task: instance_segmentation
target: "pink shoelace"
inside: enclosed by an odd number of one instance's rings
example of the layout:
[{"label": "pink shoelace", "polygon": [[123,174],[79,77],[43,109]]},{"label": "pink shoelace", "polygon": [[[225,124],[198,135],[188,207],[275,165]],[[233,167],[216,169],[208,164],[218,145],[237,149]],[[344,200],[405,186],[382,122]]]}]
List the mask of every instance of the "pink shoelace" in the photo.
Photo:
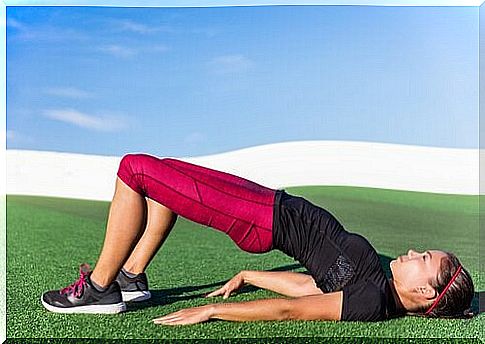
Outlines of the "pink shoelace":
[{"label": "pink shoelace", "polygon": [[90,272],[90,266],[87,264],[82,264],[80,267],[80,275],[79,279],[69,286],[60,290],[60,294],[64,294],[68,295],[73,294],[75,298],[76,297],[80,297],[81,296],[84,289],[84,286],[87,282],[87,278]]}]

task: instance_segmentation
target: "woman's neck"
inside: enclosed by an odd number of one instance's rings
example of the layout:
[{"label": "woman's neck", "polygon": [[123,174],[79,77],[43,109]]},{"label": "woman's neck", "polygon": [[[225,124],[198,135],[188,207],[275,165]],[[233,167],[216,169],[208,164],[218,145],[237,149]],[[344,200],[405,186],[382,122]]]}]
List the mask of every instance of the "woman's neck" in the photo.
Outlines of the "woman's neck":
[{"label": "woman's neck", "polygon": [[401,313],[404,314],[408,312],[409,303],[407,299],[403,296],[405,295],[401,295],[399,291],[399,288],[393,278],[390,278],[389,282],[392,294],[396,305],[396,309],[397,313]]}]

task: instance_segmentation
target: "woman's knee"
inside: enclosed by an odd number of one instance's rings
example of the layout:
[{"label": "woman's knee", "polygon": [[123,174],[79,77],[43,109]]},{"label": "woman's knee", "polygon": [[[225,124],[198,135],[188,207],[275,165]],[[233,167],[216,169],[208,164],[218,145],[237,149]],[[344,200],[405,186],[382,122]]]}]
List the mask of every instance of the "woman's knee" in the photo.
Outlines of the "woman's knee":
[{"label": "woman's knee", "polygon": [[122,170],[126,170],[130,172],[131,174],[136,173],[138,173],[140,166],[144,166],[143,165],[147,159],[152,158],[154,158],[146,154],[138,153],[128,153],[130,154],[125,154],[122,158],[119,165],[119,169]]},{"label": "woman's knee", "polygon": [[141,179],[139,177],[144,173],[146,161],[149,155],[143,154],[125,154],[122,158],[119,164],[117,175],[123,182],[129,186],[134,190],[139,193],[143,193],[144,187],[141,183]]}]

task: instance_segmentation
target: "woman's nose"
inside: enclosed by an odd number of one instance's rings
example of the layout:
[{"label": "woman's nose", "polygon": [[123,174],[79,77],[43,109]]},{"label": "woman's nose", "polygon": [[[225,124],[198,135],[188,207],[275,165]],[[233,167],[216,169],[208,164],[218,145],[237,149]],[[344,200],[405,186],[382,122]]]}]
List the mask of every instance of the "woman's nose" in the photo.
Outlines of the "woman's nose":
[{"label": "woman's nose", "polygon": [[409,258],[410,258],[416,255],[417,253],[417,252],[411,249],[410,249],[407,254]]}]

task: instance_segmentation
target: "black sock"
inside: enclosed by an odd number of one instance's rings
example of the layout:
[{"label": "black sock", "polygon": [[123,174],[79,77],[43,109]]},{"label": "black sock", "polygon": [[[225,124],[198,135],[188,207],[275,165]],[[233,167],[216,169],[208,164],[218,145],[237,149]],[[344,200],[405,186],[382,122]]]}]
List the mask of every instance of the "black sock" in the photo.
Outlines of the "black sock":
[{"label": "black sock", "polygon": [[91,279],[91,283],[96,290],[100,292],[104,292],[109,287],[102,287],[92,280]]},{"label": "black sock", "polygon": [[122,271],[127,277],[132,278],[134,278],[139,275],[137,274],[136,274],[129,272],[123,268],[122,267]]}]

